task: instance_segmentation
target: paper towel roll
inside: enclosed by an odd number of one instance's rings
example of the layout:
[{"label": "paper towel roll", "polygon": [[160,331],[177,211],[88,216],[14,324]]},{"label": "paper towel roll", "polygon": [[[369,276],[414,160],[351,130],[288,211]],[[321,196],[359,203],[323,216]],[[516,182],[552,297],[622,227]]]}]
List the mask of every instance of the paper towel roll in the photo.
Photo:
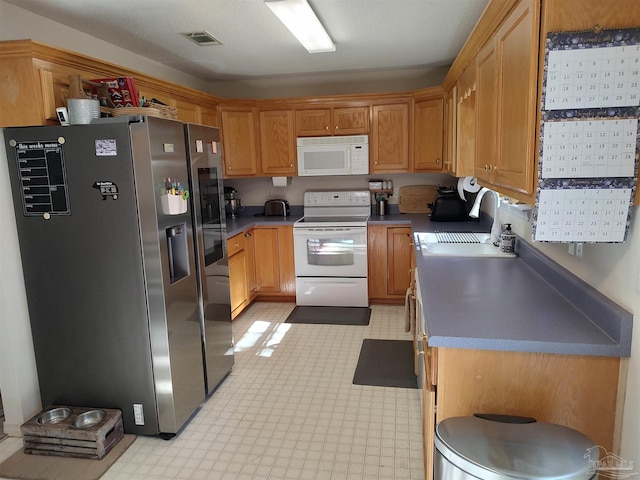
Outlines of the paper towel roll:
[{"label": "paper towel roll", "polygon": [[466,191],[472,193],[477,193],[481,188],[477,181],[476,177],[471,176],[462,177],[458,178],[457,188],[459,195],[462,200],[466,200],[464,193]]},{"label": "paper towel roll", "polygon": [[273,185],[275,187],[286,187],[287,185],[287,177],[285,176],[280,176],[276,177],[272,177]]}]

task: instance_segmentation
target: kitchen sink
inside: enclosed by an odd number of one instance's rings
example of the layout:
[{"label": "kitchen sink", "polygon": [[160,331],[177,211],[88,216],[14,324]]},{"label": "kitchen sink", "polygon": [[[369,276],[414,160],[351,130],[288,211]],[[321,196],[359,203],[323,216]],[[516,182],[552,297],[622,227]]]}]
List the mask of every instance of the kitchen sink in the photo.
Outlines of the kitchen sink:
[{"label": "kitchen sink", "polygon": [[430,232],[428,233],[415,233],[416,239],[419,244],[423,256],[477,257],[493,257],[508,258],[517,256],[513,253],[502,253],[499,248],[491,243],[489,233],[449,232]]}]

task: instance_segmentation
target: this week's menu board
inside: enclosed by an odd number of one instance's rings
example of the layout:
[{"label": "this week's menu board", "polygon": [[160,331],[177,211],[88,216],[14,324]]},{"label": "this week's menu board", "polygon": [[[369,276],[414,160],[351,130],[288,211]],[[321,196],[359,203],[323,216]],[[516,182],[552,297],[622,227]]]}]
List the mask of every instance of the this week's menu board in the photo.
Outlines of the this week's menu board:
[{"label": "this week's menu board", "polygon": [[628,233],[638,173],[640,98],[640,28],[634,29],[549,33],[546,40],[543,92],[542,96],[538,184],[533,226],[533,240],[546,242],[623,242]]}]

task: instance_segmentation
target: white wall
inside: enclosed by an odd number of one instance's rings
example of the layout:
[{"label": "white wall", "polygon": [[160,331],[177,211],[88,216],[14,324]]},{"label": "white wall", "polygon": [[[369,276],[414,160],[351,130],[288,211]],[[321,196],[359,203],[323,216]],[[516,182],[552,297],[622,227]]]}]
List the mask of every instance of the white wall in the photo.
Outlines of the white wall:
[{"label": "white wall", "polygon": [[[634,209],[629,237],[625,244],[584,244],[582,259],[569,255],[567,244],[535,243],[535,247],[626,309],[632,312],[640,312],[640,214]],[[628,376],[622,422],[622,435],[619,454],[628,461],[633,461],[636,466],[635,473],[640,465],[640,327],[634,324],[631,357],[628,361]],[[500,223],[511,223],[515,233],[531,243],[532,233],[532,224],[513,213],[506,208],[500,208]],[[592,380],[597,384],[598,378]]]},{"label": "white wall", "polygon": [[[11,40],[30,39],[49,45],[79,53],[109,62],[160,78],[204,91],[208,90],[208,83],[205,81],[166,66],[160,63],[133,53],[104,41],[63,25],[0,0],[0,40]],[[132,7],[131,15],[144,15],[144,11],[137,11]]]},{"label": "white wall", "polygon": [[347,189],[361,189],[368,190],[368,183],[369,179],[391,180],[395,191],[393,196],[388,199],[390,204],[398,204],[397,189],[402,186],[411,185],[421,185],[425,184],[451,186],[456,184],[456,178],[443,174],[395,174],[391,175],[384,175],[321,177],[288,177],[287,187],[274,187],[271,178],[232,179],[225,181],[225,186],[235,187],[244,206],[262,206],[267,199],[278,198],[287,200],[292,205],[302,205],[304,192],[308,190]]},{"label": "white wall", "polygon": [[0,237],[0,387],[3,401],[5,420],[4,429],[7,434],[15,436],[20,435],[20,425],[27,419],[41,409],[40,396],[23,277],[8,169],[2,129],[0,129],[1,146],[0,151],[0,223],[3,227]]}]

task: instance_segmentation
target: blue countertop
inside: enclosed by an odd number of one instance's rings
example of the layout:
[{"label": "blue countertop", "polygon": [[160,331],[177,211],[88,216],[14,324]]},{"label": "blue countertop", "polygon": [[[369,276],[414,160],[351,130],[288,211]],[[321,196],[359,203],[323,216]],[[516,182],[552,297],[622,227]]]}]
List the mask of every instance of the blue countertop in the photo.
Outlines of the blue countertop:
[{"label": "blue countertop", "polygon": [[482,258],[424,257],[416,246],[416,264],[424,313],[426,334],[430,346],[583,355],[630,357],[633,315],[612,301],[525,242],[518,239],[515,258]]},{"label": "blue countertop", "polygon": [[[519,238],[516,244],[517,258],[482,258],[424,257],[416,245],[416,267],[424,310],[426,334],[429,346],[582,355],[630,357],[633,315]],[[413,232],[448,231],[465,231],[489,232],[492,220],[487,217],[472,222],[431,222],[426,214],[397,214],[381,216],[371,215],[369,224],[406,224],[412,227]],[[254,226],[292,224],[303,216],[298,212],[290,217],[243,216],[227,220],[227,230],[230,237]]]}]

